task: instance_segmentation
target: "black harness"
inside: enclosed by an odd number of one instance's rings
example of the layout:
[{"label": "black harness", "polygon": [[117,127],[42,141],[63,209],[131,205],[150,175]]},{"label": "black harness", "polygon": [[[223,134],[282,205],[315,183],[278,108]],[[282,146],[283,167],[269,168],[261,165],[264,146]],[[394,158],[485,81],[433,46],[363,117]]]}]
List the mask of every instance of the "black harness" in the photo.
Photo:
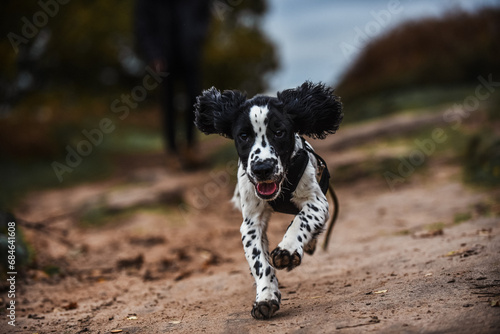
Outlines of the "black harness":
[{"label": "black harness", "polygon": [[323,193],[326,194],[329,188],[329,183],[330,175],[325,161],[308,146],[303,138],[301,138],[303,148],[299,150],[292,159],[289,167],[286,173],[285,179],[282,185],[282,189],[279,197],[272,201],[268,202],[274,210],[277,212],[296,215],[302,210],[299,208],[291,201],[293,192],[295,191],[298,184],[303,175],[309,161],[309,153],[313,154],[317,160],[319,171],[321,175],[319,182],[318,182]]}]

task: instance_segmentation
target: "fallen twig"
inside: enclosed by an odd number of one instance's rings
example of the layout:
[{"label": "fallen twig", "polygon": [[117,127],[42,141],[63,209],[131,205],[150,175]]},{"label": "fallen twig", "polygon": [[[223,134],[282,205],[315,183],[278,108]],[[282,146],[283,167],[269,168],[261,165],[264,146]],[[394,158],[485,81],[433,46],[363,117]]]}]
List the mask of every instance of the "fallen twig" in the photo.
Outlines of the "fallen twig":
[{"label": "fallen twig", "polygon": [[379,320],[377,316],[372,316],[370,320],[368,322],[362,323],[357,324],[353,325],[337,326],[336,329],[354,328],[364,326],[371,325],[375,324],[380,323],[380,318]]}]

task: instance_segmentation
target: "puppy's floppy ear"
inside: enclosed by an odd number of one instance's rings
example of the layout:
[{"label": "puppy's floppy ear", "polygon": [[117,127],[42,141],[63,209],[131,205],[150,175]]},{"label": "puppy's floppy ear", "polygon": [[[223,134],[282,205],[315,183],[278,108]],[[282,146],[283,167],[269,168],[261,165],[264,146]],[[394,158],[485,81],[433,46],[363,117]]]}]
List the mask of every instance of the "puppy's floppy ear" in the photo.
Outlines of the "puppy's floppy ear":
[{"label": "puppy's floppy ear", "polygon": [[284,112],[290,116],[294,123],[296,133],[314,138],[324,139],[328,134],[335,133],[339,126],[343,118],[342,105],[339,98],[333,94],[333,89],[320,83],[316,84],[307,81],[299,87],[278,92],[277,96],[278,100],[282,103]]},{"label": "puppy's floppy ear", "polygon": [[216,133],[232,139],[232,125],[239,110],[246,100],[246,96],[240,92],[235,90],[227,90],[222,93],[214,87],[210,88],[210,89],[203,91],[202,95],[198,96],[195,106],[195,124],[199,130],[207,134],[211,134]]}]

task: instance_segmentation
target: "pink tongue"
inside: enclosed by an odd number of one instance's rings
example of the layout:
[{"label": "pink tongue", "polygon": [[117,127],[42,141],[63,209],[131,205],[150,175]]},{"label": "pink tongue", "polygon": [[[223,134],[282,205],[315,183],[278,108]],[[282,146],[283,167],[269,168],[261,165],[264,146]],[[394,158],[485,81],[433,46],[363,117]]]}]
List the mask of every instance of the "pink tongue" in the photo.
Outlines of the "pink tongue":
[{"label": "pink tongue", "polygon": [[277,187],[276,183],[272,182],[274,183],[258,183],[257,186],[257,191],[262,195],[267,196],[271,195],[276,191]]}]

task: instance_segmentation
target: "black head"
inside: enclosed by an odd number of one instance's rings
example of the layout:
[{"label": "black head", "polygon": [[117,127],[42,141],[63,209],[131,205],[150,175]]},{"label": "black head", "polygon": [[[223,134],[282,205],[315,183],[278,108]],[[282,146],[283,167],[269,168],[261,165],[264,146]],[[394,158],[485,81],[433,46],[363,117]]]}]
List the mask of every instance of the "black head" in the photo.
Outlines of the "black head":
[{"label": "black head", "polygon": [[221,92],[213,87],[198,97],[195,106],[195,125],[206,134],[217,133],[234,140],[240,160],[250,180],[255,186],[257,196],[267,200],[272,200],[279,195],[283,179],[295,148],[295,134],[308,136],[316,138],[323,138],[337,130],[343,117],[341,101],[333,93],[333,89],[329,88],[322,84],[313,84],[308,81],[296,88],[278,92],[277,97],[259,96],[249,99],[242,93],[234,90]]}]

